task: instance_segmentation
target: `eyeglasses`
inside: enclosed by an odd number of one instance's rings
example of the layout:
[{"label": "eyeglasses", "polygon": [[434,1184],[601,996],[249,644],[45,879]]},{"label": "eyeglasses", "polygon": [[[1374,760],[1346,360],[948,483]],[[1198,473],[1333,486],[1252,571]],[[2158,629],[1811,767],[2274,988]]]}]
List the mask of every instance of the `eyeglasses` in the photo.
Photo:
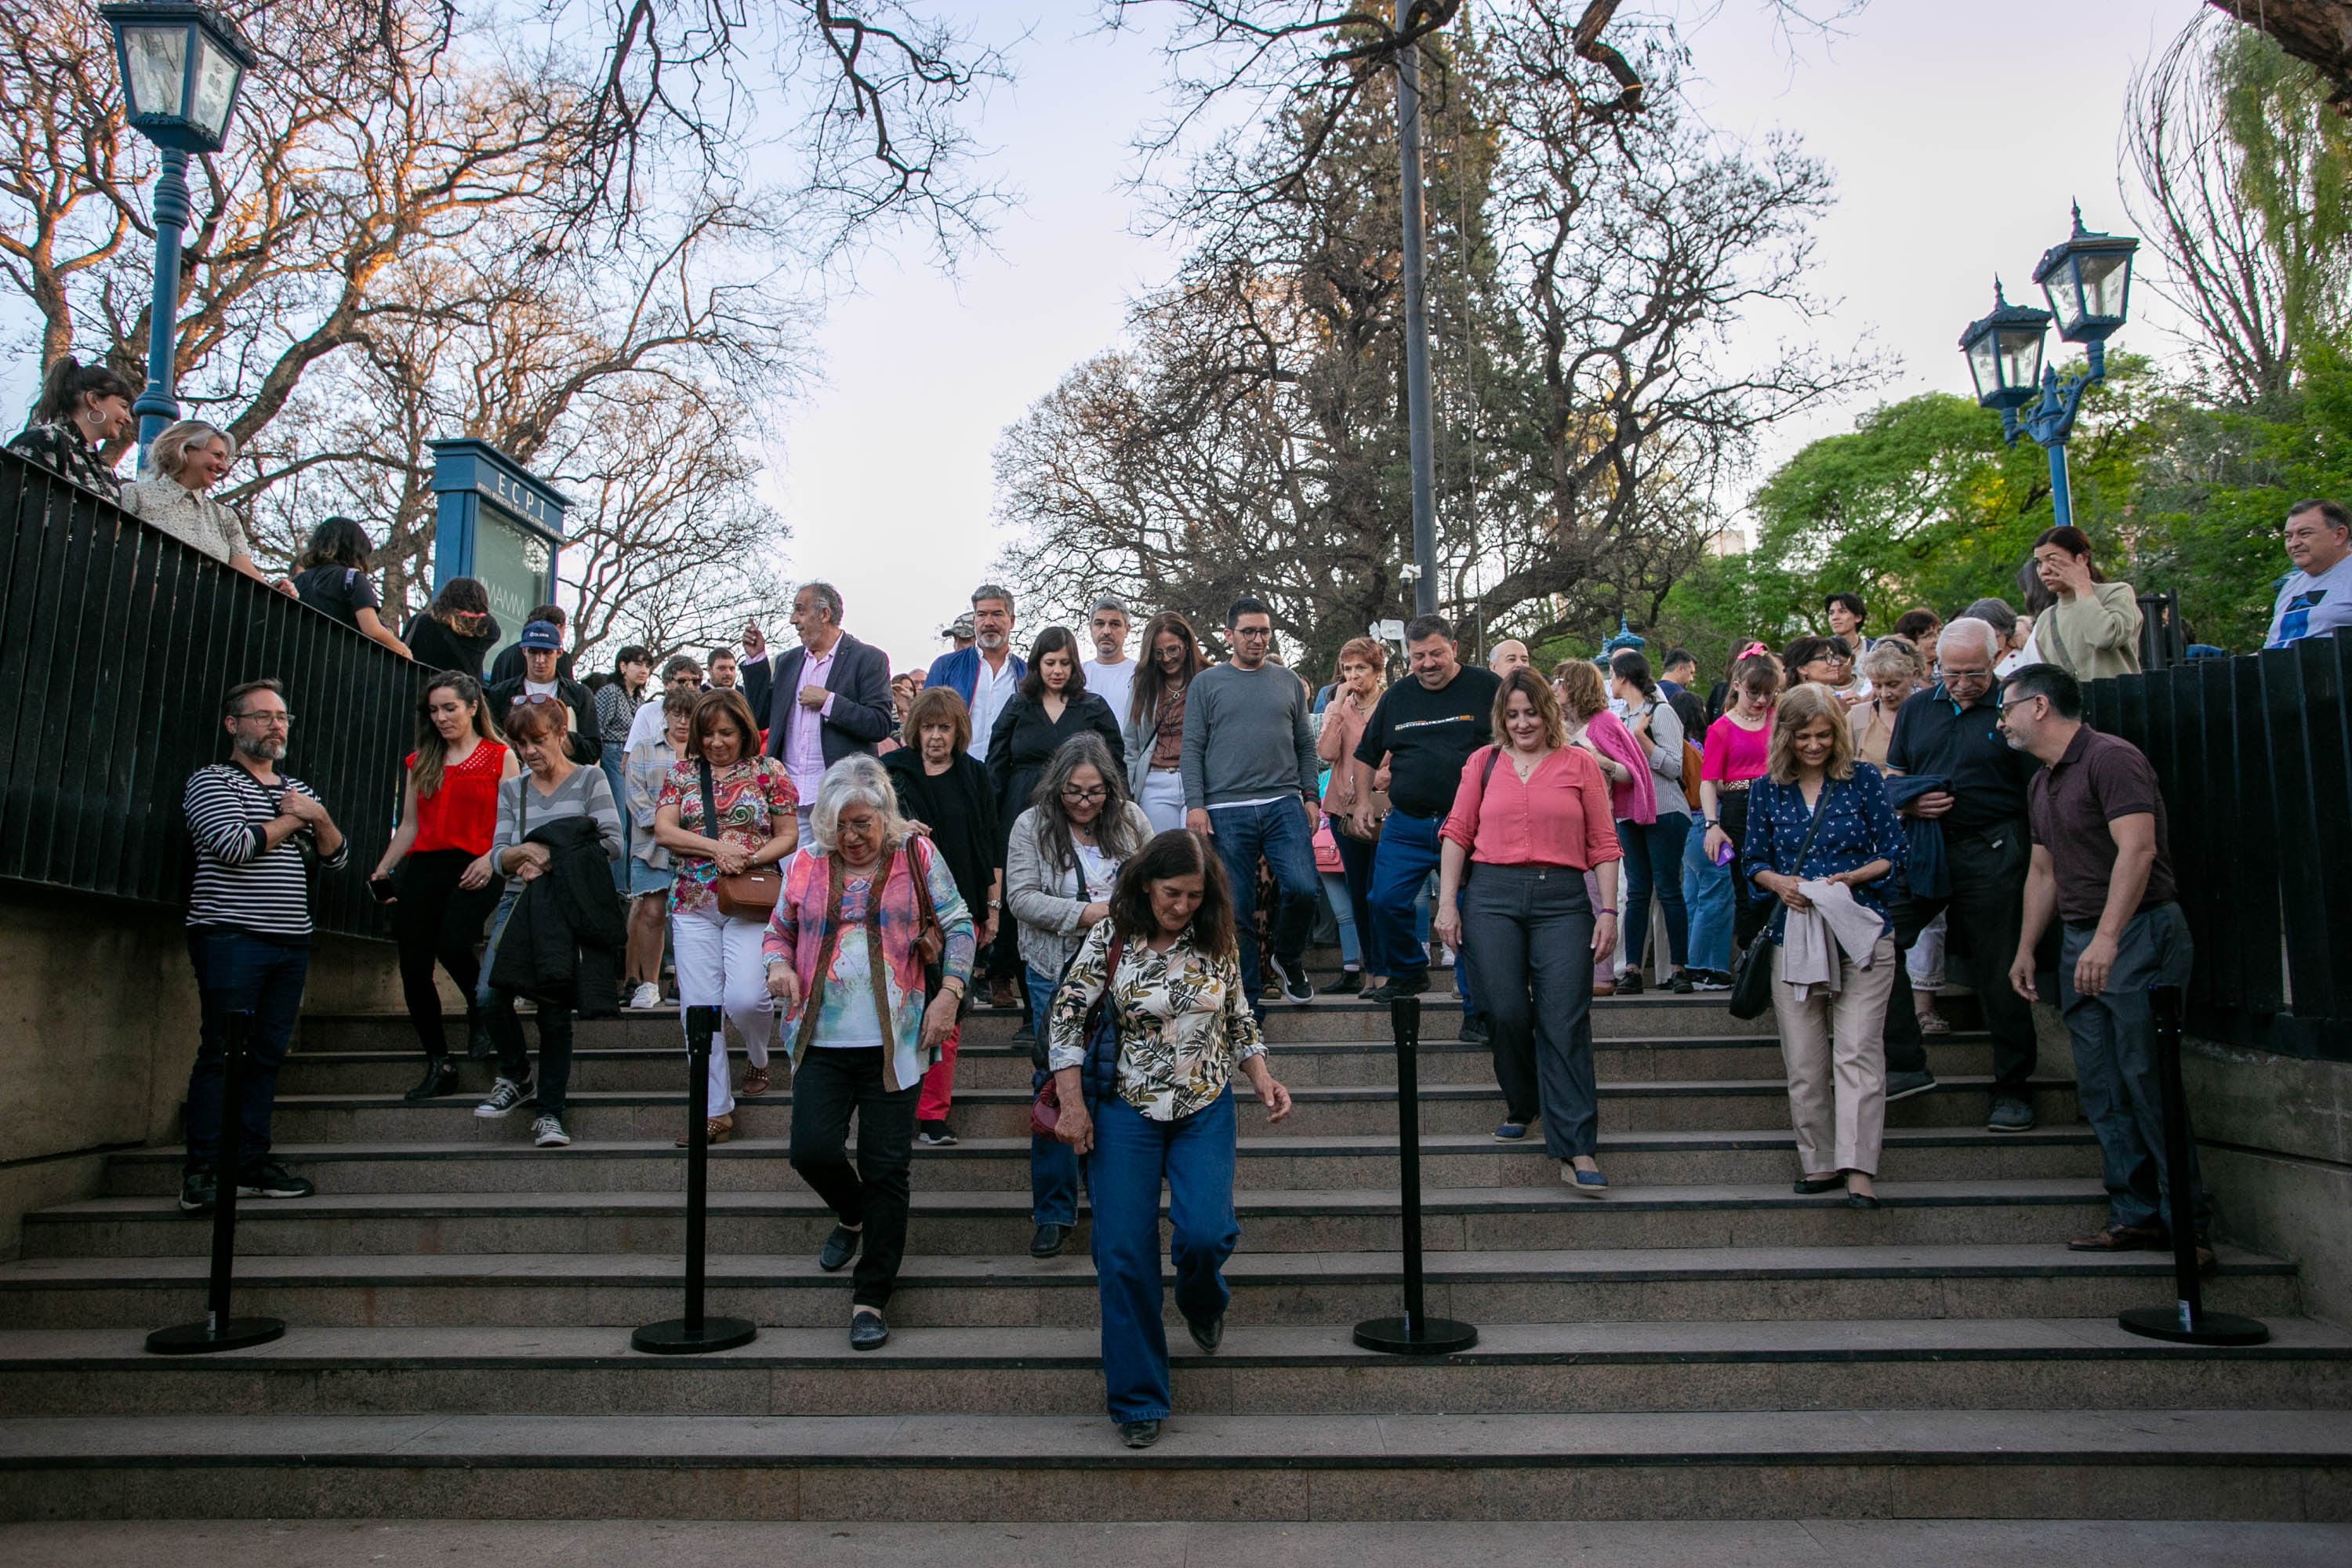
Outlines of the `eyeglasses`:
[{"label": "eyeglasses", "polygon": [[554,695],[522,692],[517,694],[511,700],[509,708],[542,704],[562,706],[562,699]]},{"label": "eyeglasses", "polygon": [[1084,788],[1065,785],[1059,792],[1061,799],[1076,803],[1089,802],[1099,802],[1107,799],[1108,792],[1104,787]]},{"label": "eyeglasses", "polygon": [[1273,634],[1271,628],[1255,628],[1243,627],[1235,629],[1233,635],[1238,638],[1260,638],[1270,637]]},{"label": "eyeglasses", "polygon": [[266,727],[274,724],[290,729],[295,721],[295,715],[289,711],[267,711],[247,710],[235,716],[238,721],[257,720]]}]

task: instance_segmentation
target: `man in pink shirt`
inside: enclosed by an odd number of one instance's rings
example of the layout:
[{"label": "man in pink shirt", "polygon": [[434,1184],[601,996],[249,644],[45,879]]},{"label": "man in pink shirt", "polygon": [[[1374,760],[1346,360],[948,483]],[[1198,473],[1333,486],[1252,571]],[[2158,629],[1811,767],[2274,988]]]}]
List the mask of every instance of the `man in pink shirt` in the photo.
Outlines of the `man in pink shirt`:
[{"label": "man in pink shirt", "polygon": [[746,695],[767,721],[766,753],[783,761],[800,798],[799,834],[803,847],[813,843],[811,814],[825,769],[852,752],[873,754],[894,723],[887,655],[842,630],[843,602],[837,588],[814,581],[798,589],[790,617],[801,645],[769,660],[756,627],[747,627],[743,642],[751,661],[743,671]]}]

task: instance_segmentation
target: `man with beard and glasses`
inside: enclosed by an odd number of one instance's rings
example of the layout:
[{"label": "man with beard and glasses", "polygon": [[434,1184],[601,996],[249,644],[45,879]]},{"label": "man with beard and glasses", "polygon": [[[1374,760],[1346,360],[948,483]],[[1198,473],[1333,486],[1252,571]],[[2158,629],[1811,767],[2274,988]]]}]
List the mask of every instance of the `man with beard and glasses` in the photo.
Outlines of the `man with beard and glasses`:
[{"label": "man with beard and glasses", "polygon": [[[186,1152],[180,1207],[189,1214],[209,1211],[216,1203],[217,1153],[224,1114],[240,1118],[239,1195],[308,1197],[315,1187],[269,1154],[277,1079],[301,1005],[310,954],[309,867],[340,869],[348,860],[348,844],[321,803],[309,787],[278,772],[294,721],[278,681],[265,679],[232,687],[222,701],[222,721],[234,744],[230,761],[195,769],[185,787],[183,805],[197,854],[187,921],[189,948],[201,998],[200,1042],[185,1097]],[[233,1012],[251,1013],[250,1061],[243,1076],[239,1105],[224,1107],[226,1018]]]}]

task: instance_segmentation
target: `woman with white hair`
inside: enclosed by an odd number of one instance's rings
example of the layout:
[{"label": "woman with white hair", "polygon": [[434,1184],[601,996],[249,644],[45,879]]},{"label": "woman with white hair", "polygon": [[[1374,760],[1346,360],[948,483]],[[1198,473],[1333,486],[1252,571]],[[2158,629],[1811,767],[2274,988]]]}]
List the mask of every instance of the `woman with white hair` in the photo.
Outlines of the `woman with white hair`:
[{"label": "woman with white hair", "polygon": [[[878,1349],[889,1337],[884,1314],[904,1251],[917,1108],[923,1078],[958,1022],[960,1001],[969,985],[974,950],[973,922],[945,859],[899,816],[889,773],[875,757],[851,753],[825,770],[810,818],[814,843],[793,852],[762,943],[768,988],[793,1030],[791,1163],[837,1216],[817,1260],[822,1270],[835,1273],[856,1258],[849,1342],[854,1351]],[[859,1130],[854,1163],[845,1146],[853,1113]]]},{"label": "woman with white hair", "polygon": [[[232,510],[205,492],[226,473],[236,456],[235,439],[218,427],[200,420],[179,420],[159,433],[151,450],[152,477],[122,486],[121,506],[153,526],[257,581],[269,582],[251,558],[243,522]],[[274,585],[291,594],[291,585],[282,581]]]}]

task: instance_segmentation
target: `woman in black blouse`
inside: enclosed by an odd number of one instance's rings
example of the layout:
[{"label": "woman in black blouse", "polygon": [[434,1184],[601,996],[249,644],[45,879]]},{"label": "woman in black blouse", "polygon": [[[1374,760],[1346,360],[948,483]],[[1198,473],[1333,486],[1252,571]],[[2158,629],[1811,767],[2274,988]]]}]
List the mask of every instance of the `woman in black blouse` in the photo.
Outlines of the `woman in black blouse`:
[{"label": "woman in black blouse", "polygon": [[1103,737],[1114,760],[1126,754],[1118,721],[1102,698],[1086,690],[1077,640],[1070,629],[1055,625],[1045,629],[1034,642],[1024,680],[995,719],[986,752],[987,766],[994,786],[999,843],[997,862],[1002,865],[1003,845],[1013,822],[1031,803],[1030,796],[1047,763],[1067,739],[1088,730]]},{"label": "woman in black blouse", "polygon": [[402,635],[413,658],[431,670],[456,670],[481,681],[484,658],[502,636],[499,624],[491,614],[485,585],[473,577],[457,576],[443,584],[430,607],[414,616]]}]

